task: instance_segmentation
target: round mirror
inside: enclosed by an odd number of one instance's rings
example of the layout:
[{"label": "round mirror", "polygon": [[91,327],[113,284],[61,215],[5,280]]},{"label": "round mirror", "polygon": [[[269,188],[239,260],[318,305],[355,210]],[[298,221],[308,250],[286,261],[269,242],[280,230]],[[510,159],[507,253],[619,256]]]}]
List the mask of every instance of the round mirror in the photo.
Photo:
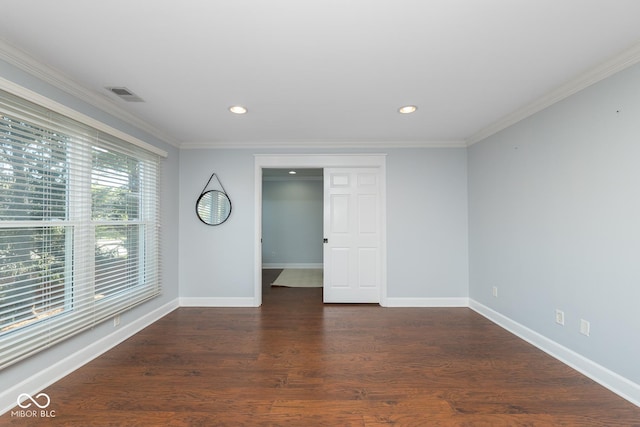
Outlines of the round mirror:
[{"label": "round mirror", "polygon": [[201,194],[196,203],[196,210],[198,218],[204,223],[208,225],[219,225],[226,221],[230,215],[231,211],[231,203],[227,194],[218,190],[210,190]]}]

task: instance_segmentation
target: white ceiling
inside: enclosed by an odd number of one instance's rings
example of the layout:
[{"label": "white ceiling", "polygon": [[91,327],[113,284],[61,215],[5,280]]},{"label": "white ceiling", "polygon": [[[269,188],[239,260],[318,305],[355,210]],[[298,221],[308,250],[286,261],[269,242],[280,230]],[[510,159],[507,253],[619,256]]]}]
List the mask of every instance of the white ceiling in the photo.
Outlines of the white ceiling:
[{"label": "white ceiling", "polygon": [[[625,50],[637,49],[640,33],[640,0],[629,0],[145,0],[88,1],[84,0],[1,0],[0,39],[99,96],[152,126],[166,140],[182,146],[243,146],[267,144],[405,144],[459,145],[473,140],[499,122]],[[104,86],[126,86],[146,102],[128,103],[105,91]],[[412,115],[398,115],[397,108],[406,104],[416,104],[420,109]],[[231,114],[227,107],[237,104],[245,105],[250,113],[240,116]]]}]

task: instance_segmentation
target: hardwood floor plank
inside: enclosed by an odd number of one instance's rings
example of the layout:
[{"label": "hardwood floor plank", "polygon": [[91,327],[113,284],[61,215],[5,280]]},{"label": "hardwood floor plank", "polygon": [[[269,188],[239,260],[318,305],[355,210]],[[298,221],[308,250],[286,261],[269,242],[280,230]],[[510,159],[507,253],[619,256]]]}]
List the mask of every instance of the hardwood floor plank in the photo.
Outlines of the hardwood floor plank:
[{"label": "hardwood floor plank", "polygon": [[[366,426],[640,426],[640,409],[466,308],[392,309],[371,305],[323,305],[321,288],[270,288],[268,284],[278,271],[264,271],[262,308],[179,308],[100,357],[44,390],[50,397],[57,417],[46,420],[46,425],[89,426]],[[7,414],[0,418],[0,425],[43,425],[35,419],[21,419]]]}]

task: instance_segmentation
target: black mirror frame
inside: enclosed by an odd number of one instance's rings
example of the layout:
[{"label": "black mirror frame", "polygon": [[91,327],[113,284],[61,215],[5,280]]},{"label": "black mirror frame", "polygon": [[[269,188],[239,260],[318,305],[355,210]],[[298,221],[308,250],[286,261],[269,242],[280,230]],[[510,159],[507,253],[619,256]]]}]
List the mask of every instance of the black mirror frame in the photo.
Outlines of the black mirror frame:
[{"label": "black mirror frame", "polygon": [[[199,220],[206,225],[213,226],[221,225],[228,220],[231,214],[232,208],[232,204],[230,199],[228,195],[224,191],[216,190],[210,190],[202,192],[195,205],[196,214]],[[210,223],[204,220],[200,215],[198,208],[203,197],[210,193],[218,193],[223,195],[226,199],[229,204],[229,209],[227,214],[225,218],[221,221],[217,223]]]},{"label": "black mirror frame", "polygon": [[[232,204],[230,198],[226,192],[220,180],[214,171],[209,179],[203,189],[195,204],[196,215],[200,221],[206,225],[213,226],[220,225],[227,221],[231,214],[232,210]],[[215,192],[224,195],[229,205],[229,209],[226,216],[223,220],[218,223],[210,223],[206,221],[200,216],[199,207],[201,201],[204,196],[208,194]],[[214,177],[215,177],[222,191],[218,190],[207,190],[207,188],[211,182]]]}]

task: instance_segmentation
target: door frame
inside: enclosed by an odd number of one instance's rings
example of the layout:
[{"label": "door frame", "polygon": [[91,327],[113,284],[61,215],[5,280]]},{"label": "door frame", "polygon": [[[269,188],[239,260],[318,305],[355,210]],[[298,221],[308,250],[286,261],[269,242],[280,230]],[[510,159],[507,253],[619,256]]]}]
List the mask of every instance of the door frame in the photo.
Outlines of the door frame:
[{"label": "door frame", "polygon": [[379,168],[381,184],[380,191],[381,216],[380,223],[381,278],[380,287],[380,305],[386,306],[387,293],[386,208],[386,154],[381,154],[255,154],[254,159],[254,217],[255,221],[254,226],[255,233],[254,248],[254,305],[259,307],[262,303],[262,173],[263,168],[316,168],[345,167],[356,167]]}]

